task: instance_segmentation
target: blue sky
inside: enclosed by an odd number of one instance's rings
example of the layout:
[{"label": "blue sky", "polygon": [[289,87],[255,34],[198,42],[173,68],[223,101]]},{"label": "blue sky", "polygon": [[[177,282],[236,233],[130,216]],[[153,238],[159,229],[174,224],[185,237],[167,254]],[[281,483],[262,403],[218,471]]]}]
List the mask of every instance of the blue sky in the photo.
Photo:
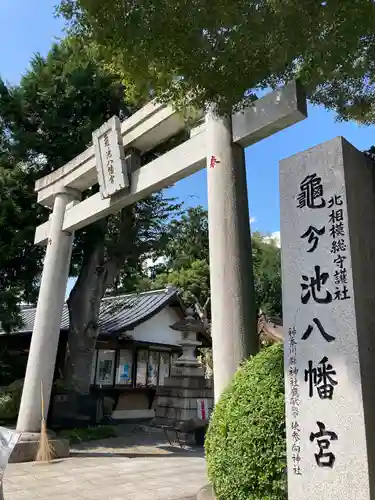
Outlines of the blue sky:
[{"label": "blue sky", "polygon": [[[255,218],[253,229],[268,233],[277,232],[279,226],[278,161],[322,142],[341,135],[358,148],[363,149],[375,144],[375,126],[367,127],[360,127],[353,123],[336,123],[334,114],[326,111],[322,108],[310,106],[308,119],[247,149],[246,153],[249,199],[251,216]],[[45,54],[54,40],[62,36],[63,24],[61,20],[54,18],[54,6],[59,0],[0,0],[0,45],[2,49],[0,53],[0,73],[3,78],[15,84],[27,67],[30,59],[35,52]],[[205,170],[191,177],[182,181],[171,190],[171,194],[185,201],[187,205],[207,204]]]}]

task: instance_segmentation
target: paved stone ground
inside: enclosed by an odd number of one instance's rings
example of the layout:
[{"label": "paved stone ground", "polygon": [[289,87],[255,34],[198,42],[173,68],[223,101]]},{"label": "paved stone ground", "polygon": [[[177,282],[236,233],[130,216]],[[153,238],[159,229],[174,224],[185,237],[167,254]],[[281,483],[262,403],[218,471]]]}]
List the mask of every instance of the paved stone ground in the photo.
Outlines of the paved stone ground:
[{"label": "paved stone ground", "polygon": [[203,450],[181,450],[166,443],[162,434],[154,431],[147,432],[138,428],[126,428],[119,437],[77,446],[73,449],[70,458],[47,464],[9,464],[4,478],[4,500],[82,500],[86,499],[125,500],[194,500],[199,489],[207,482]]}]

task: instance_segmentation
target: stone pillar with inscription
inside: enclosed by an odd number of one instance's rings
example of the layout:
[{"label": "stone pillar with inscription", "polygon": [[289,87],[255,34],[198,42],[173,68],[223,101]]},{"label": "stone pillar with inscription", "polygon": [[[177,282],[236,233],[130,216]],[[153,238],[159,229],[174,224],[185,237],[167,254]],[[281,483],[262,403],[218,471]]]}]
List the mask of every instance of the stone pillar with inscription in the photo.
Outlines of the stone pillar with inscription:
[{"label": "stone pillar with inscription", "polygon": [[317,499],[375,500],[375,434],[371,426],[375,419],[375,392],[373,388],[375,377],[375,261],[375,210],[374,167],[368,158],[340,137],[282,161],[280,165],[282,273],[283,277],[283,322],[285,331],[286,415],[289,500]]}]

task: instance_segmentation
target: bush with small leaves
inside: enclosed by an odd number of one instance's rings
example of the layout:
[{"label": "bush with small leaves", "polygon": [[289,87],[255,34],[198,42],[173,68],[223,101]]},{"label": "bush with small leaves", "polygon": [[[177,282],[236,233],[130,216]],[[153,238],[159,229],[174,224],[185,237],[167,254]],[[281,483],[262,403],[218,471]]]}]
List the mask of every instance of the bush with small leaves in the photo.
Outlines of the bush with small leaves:
[{"label": "bush with small leaves", "polygon": [[286,471],[286,458],[284,388],[283,346],[279,343],[265,349],[244,363],[235,375],[232,382],[219,401],[212,416],[205,444],[209,476],[214,488],[217,500],[287,500]]}]

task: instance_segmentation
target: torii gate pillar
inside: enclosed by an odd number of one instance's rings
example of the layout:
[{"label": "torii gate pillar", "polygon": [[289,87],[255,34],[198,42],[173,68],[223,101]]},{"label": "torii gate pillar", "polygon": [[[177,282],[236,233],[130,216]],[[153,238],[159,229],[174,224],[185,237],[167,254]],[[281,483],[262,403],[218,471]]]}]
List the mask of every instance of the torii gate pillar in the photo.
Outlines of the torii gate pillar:
[{"label": "torii gate pillar", "polygon": [[[22,434],[11,456],[11,462],[34,460],[38,442],[41,424],[42,389],[43,391],[44,411],[47,415],[51,393],[57,352],[60,335],[60,326],[70,265],[74,233],[62,230],[67,205],[80,201],[81,193],[71,189],[65,189],[55,195],[53,209],[50,219],[50,234],[47,245],[41,281],[33,333],[31,341],[26,373],[24,381],[23,391],[17,424],[17,432]],[[54,440],[53,444],[59,457],[69,456],[69,443],[64,440]]]},{"label": "torii gate pillar", "polygon": [[60,331],[61,318],[65,299],[65,293],[68,279],[73,241],[73,233],[62,230],[66,207],[69,203],[80,200],[81,194],[68,189],[63,192],[56,194],[52,213],[50,219],[51,229],[45,256],[32,338],[31,342],[22,398],[17,425],[17,432],[39,432],[41,423],[40,414],[41,396],[41,384],[43,381],[43,400],[49,403],[51,391]]},{"label": "torii gate pillar", "polygon": [[256,315],[253,278],[251,240],[244,151],[241,146],[233,143],[232,134],[232,120],[228,118],[221,118],[211,109],[206,116],[207,150],[208,213],[209,221],[209,242],[212,327],[214,382],[215,401],[217,402],[222,392],[228,385],[240,362],[257,351],[258,345],[256,331]]}]

